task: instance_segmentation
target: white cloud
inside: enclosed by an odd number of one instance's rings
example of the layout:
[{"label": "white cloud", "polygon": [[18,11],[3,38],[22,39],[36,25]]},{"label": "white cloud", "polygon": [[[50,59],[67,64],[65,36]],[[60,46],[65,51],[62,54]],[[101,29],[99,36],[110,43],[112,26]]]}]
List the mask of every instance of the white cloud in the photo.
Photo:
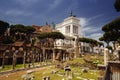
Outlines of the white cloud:
[{"label": "white cloud", "polygon": [[95,28],[88,26],[90,27],[83,27],[83,31],[81,32],[83,32],[83,36],[94,39],[99,40],[99,37],[102,36],[103,33],[100,32],[100,28],[99,27],[95,27]]},{"label": "white cloud", "polygon": [[83,32],[92,33],[97,32],[101,29],[99,27],[89,26],[85,27],[82,28]]},{"label": "white cloud", "polygon": [[99,17],[100,16],[93,16],[95,17],[87,18],[83,18],[83,17],[78,19],[80,19],[80,24],[82,28],[82,32],[85,34],[89,33],[93,33],[99,31],[100,29],[101,28],[96,26],[96,27],[93,25],[91,25],[91,22],[95,19]]},{"label": "white cloud", "polygon": [[82,27],[84,27],[91,24],[91,22],[103,16],[103,14],[101,14],[88,18],[86,18],[82,17],[78,19],[80,19],[80,23]]},{"label": "white cloud", "polygon": [[88,35],[90,36],[86,36],[86,37],[96,39],[94,40],[99,40],[100,36],[104,35],[101,33],[95,33],[93,34]]},{"label": "white cloud", "polygon": [[[101,15],[97,15],[90,18],[86,18],[82,17],[78,19],[80,19],[80,24],[82,27],[82,32],[83,36],[96,39],[97,41],[99,38],[102,34],[103,33],[99,33],[101,29],[100,30],[100,26],[95,26],[92,22],[97,19],[103,16],[103,14],[99,14]],[[87,34],[87,35],[86,36],[86,34]]]},{"label": "white cloud", "polygon": [[99,18],[103,16],[105,14],[100,14],[95,16],[94,16],[90,18],[88,18],[88,21],[92,21]]},{"label": "white cloud", "polygon": [[84,17],[80,18],[80,25],[83,27],[87,25],[88,23],[89,25],[88,19],[86,18],[82,18]]}]

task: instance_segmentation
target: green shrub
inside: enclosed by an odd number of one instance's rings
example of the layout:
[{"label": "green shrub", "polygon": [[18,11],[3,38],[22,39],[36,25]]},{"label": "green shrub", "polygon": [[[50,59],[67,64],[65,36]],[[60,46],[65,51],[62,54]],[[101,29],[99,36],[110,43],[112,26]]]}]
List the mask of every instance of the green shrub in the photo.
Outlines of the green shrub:
[{"label": "green shrub", "polygon": [[112,46],[106,46],[106,48],[109,48],[107,49],[112,50]]},{"label": "green shrub", "polygon": [[9,36],[7,36],[3,38],[2,43],[5,44],[9,44],[14,42],[13,38]]}]

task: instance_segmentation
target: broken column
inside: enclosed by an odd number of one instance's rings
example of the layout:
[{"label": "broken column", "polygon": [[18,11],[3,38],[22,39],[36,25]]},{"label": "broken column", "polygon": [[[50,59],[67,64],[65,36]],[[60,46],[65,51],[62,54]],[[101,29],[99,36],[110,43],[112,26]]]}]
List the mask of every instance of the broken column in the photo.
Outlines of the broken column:
[{"label": "broken column", "polygon": [[108,53],[109,51],[106,47],[104,50],[104,64],[106,67],[108,60]]}]

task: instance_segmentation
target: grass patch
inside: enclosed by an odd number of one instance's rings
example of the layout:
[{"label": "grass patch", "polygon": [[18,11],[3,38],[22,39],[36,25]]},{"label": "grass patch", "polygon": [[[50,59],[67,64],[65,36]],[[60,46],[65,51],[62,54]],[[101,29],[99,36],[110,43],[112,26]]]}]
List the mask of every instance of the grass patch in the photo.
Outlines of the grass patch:
[{"label": "grass patch", "polygon": [[11,70],[12,70],[12,65],[5,65],[4,68],[0,67],[0,72]]},{"label": "grass patch", "polygon": [[74,73],[74,77],[75,75],[74,80],[76,80],[80,79],[78,80],[89,79],[87,80],[92,79],[97,80],[98,75],[99,71],[97,70],[92,70],[88,69],[88,72],[84,73],[82,70],[82,68],[74,67],[72,69]]},{"label": "grass patch", "polygon": [[[34,77],[34,80],[42,80],[42,78],[46,76],[50,76],[50,79],[53,80],[62,80],[64,78],[66,80],[65,71],[62,69],[56,69],[55,66],[50,66],[52,67],[49,66],[42,69],[38,70],[37,70],[31,74],[34,75],[35,79]],[[73,72],[73,78],[70,80],[79,80],[88,79],[92,79],[97,80],[98,72],[97,70],[90,70],[89,68],[87,73],[83,73],[82,70],[82,68],[78,67],[76,67],[70,66],[71,70],[70,75],[70,77]],[[9,80],[21,80],[22,79],[22,75],[27,74],[25,72],[20,74],[19,72],[20,75],[15,75],[9,76]],[[57,73],[56,74],[52,74],[52,71],[57,71]],[[5,80],[4,78],[3,80]],[[61,75],[58,75],[59,74]]]},{"label": "grass patch", "polygon": [[[5,65],[4,68],[0,67],[0,72],[2,72],[12,70],[12,65]],[[15,69],[15,70],[24,68],[23,65],[24,64],[16,64]],[[34,66],[46,65],[46,62],[42,62],[40,65],[37,61],[35,64],[34,62]],[[26,68],[28,68],[28,63],[25,64]],[[53,64],[51,62],[47,62],[47,64]],[[33,67],[32,63],[30,63],[31,66],[29,67]]]},{"label": "grass patch", "polygon": [[[51,68],[47,68],[46,70],[42,70],[37,72],[34,72],[33,75],[35,76],[34,80],[42,80],[42,78],[46,76],[50,76],[50,79],[53,80],[62,80],[63,78],[66,79],[67,77],[65,75],[65,71],[61,69],[56,69],[53,67]],[[97,80],[98,72],[97,70],[88,70],[88,72],[87,73],[83,73],[82,70],[82,68],[76,67],[71,67],[71,72],[69,72],[70,77],[73,73],[73,77],[72,80],[79,80],[88,79],[92,79]],[[52,72],[51,74],[52,70],[59,71],[55,74],[52,74]]]},{"label": "grass patch", "polygon": [[[60,64],[64,65],[62,66],[69,65],[71,69],[70,76],[74,77],[70,80],[81,80],[88,79],[88,80],[90,79],[97,80],[97,79],[99,72],[97,69],[98,68],[91,69],[93,68],[89,68],[89,64],[91,66],[93,66],[94,63],[95,65],[99,63],[102,64],[103,61],[102,56],[96,55],[86,55],[81,58],[74,59],[69,61],[67,61],[64,63],[62,64],[61,62]],[[66,77],[64,69],[60,68],[56,69],[55,66],[46,66],[48,67],[44,67],[44,69],[40,69],[35,71],[35,72],[32,73],[32,76],[33,74],[35,78],[33,79],[36,80],[42,80],[42,78],[46,76],[50,76],[50,80],[62,80],[64,77],[64,80],[66,80],[67,77]],[[19,75],[9,76],[9,80],[19,80],[23,79],[20,77],[26,73],[23,73]],[[0,69],[0,73],[2,71],[8,70],[11,70],[12,66],[13,65],[5,65],[5,68],[4,69]],[[18,69],[23,68],[23,64],[18,64],[15,69]],[[85,68],[88,68],[86,73],[83,72],[84,67]],[[84,58],[85,59],[88,61],[90,61],[90,63],[85,62]],[[52,71],[57,71],[56,74],[53,74]],[[40,65],[37,63],[35,63],[35,65]],[[45,64],[45,62],[41,63],[44,64]],[[25,65],[28,66],[28,64]],[[25,70],[24,72],[26,72]],[[49,65],[49,62],[48,63]]]}]

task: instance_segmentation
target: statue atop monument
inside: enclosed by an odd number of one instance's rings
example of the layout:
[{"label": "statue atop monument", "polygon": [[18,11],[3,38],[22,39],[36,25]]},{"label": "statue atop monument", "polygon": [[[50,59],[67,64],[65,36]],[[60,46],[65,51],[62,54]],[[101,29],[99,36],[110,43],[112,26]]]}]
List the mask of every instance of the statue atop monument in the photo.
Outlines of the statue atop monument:
[{"label": "statue atop monument", "polygon": [[72,15],[72,17],[76,17],[76,15],[73,15],[73,12],[71,10],[70,14],[70,18]]}]

